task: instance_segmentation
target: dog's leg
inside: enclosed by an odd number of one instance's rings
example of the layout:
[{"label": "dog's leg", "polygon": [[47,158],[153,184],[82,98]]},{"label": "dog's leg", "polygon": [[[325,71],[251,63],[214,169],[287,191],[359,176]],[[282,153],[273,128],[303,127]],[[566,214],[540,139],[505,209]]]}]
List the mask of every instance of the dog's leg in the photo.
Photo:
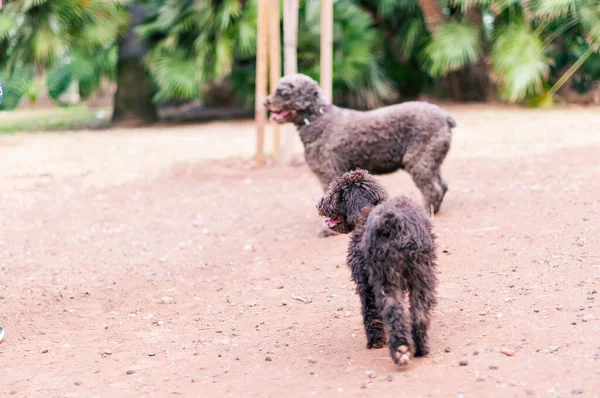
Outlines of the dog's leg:
[{"label": "dog's leg", "polygon": [[392,360],[399,365],[407,365],[410,361],[410,355],[412,344],[412,339],[407,319],[407,311],[403,302],[403,292],[399,288],[387,285],[379,291],[375,293],[378,307],[388,333],[388,343]]},{"label": "dog's leg", "polygon": [[428,340],[428,330],[430,323],[431,312],[436,304],[435,287],[436,283],[435,276],[432,269],[432,274],[424,273],[419,276],[419,280],[415,280],[411,281],[410,293],[412,334],[414,345],[414,353],[415,357],[425,356],[429,353]]},{"label": "dog's leg", "polygon": [[372,285],[369,283],[366,271],[362,271],[360,275],[356,278],[357,286],[357,291],[360,297],[362,306],[362,312],[365,331],[367,339],[367,349],[385,347],[386,340],[383,320],[377,307],[374,289]]},{"label": "dog's leg", "polygon": [[415,184],[422,194],[425,200],[425,205],[428,212],[438,213],[445,195],[448,189],[448,185],[441,176],[440,172],[441,166],[450,148],[450,143],[448,139],[441,137],[428,143],[424,151],[418,151],[419,147],[408,151],[405,157],[405,163],[404,168],[411,176]]},{"label": "dog's leg", "polygon": [[439,177],[425,168],[426,166],[421,167],[415,167],[408,170],[412,177],[415,184],[422,194],[425,200],[425,203],[428,214],[432,209],[434,214],[438,212],[440,208],[444,195],[444,191],[439,181],[440,181]]}]

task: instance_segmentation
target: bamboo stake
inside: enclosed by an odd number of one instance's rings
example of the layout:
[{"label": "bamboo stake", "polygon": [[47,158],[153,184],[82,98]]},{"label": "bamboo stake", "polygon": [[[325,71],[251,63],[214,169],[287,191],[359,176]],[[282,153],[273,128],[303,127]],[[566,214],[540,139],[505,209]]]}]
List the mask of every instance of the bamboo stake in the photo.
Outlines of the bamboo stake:
[{"label": "bamboo stake", "polygon": [[[283,28],[284,32],[284,75],[297,74],[297,45],[298,23],[299,0],[284,0],[284,24]],[[296,130],[292,124],[283,125],[284,136],[284,140],[278,160],[278,164],[288,164],[291,160],[294,149]]]},{"label": "bamboo stake", "polygon": [[321,80],[320,84],[323,91],[328,100],[333,101],[332,96],[333,48],[333,0],[321,0],[321,49],[320,53],[321,61]]},{"label": "bamboo stake", "polygon": [[268,75],[268,14],[269,16],[268,6],[269,0],[259,0],[258,5],[257,32],[256,80],[255,95],[255,120],[257,128],[256,159],[256,165],[261,168],[264,164],[264,147],[265,135],[266,113],[263,103],[267,95]]},{"label": "bamboo stake", "polygon": [[[281,76],[281,58],[280,35],[280,7],[279,0],[271,0],[269,6],[269,61],[270,91],[273,92]],[[278,123],[274,122],[272,123],[273,139],[273,154],[274,160],[278,158],[280,151],[280,127]]]}]

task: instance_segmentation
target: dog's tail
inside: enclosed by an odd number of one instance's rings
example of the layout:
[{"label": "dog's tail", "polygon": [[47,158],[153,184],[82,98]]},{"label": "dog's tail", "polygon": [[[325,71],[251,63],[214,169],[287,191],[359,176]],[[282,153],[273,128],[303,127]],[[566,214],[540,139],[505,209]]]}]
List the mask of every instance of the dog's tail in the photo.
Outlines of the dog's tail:
[{"label": "dog's tail", "polygon": [[455,128],[457,125],[456,118],[455,120],[454,116],[449,113],[446,113],[446,120],[450,128]]}]

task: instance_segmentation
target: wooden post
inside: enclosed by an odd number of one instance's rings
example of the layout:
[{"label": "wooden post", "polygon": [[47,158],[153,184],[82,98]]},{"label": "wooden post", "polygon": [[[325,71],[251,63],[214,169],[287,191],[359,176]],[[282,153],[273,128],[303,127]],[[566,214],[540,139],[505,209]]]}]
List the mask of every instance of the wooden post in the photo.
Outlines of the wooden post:
[{"label": "wooden post", "polygon": [[[284,0],[283,31],[284,29],[284,75],[297,74],[297,45],[298,23],[299,0]],[[284,126],[284,140],[278,160],[278,164],[288,164],[291,160],[293,154],[295,141],[296,129],[291,123]]]},{"label": "wooden post", "polygon": [[257,45],[256,68],[255,105],[255,120],[257,127],[256,162],[258,167],[264,166],[264,143],[265,139],[266,111],[263,103],[267,95],[268,75],[268,30],[269,0],[258,0],[257,31]]},{"label": "wooden post", "polygon": [[321,79],[320,84],[325,95],[329,101],[333,102],[332,93],[333,51],[333,0],[321,0],[321,47],[320,56],[321,60],[320,69]]},{"label": "wooden post", "polygon": [[[273,92],[281,76],[281,67],[280,28],[280,7],[279,0],[271,0],[269,6],[269,61],[270,91]],[[272,123],[273,131],[273,158],[277,160],[280,150],[280,127],[278,123],[274,122]]]}]

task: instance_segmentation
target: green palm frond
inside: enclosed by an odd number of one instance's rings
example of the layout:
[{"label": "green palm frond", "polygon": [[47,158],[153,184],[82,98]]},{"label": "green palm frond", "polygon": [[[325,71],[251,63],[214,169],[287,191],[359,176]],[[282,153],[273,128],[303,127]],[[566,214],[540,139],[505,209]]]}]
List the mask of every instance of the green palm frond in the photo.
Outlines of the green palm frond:
[{"label": "green palm frond", "polygon": [[377,0],[377,10],[380,15],[385,18],[389,18],[394,16],[399,13],[406,14],[415,12],[419,9],[419,5],[417,1],[411,0]]},{"label": "green palm frond", "polygon": [[555,19],[563,17],[563,18],[570,14],[576,13],[583,0],[530,0],[530,8],[536,17],[544,19]]},{"label": "green palm frond", "polygon": [[423,18],[413,18],[402,25],[400,29],[400,33],[398,35],[397,43],[400,47],[402,54],[406,60],[410,59],[415,54],[416,50],[420,47],[420,43],[425,41],[427,31]]},{"label": "green palm frond", "polygon": [[492,58],[493,70],[499,81],[500,87],[510,102],[522,101],[526,96],[540,93],[549,74],[551,60],[546,56],[544,47],[541,38],[535,34],[524,24],[519,23],[499,32],[492,51]]},{"label": "green palm frond", "polygon": [[600,45],[600,4],[596,4],[595,6],[589,5],[582,7],[579,11],[580,20],[583,27],[591,39],[596,45]]},{"label": "green palm frond", "polygon": [[19,26],[19,24],[14,16],[7,13],[2,13],[0,16],[0,39],[4,39],[8,38],[10,34],[16,30]]},{"label": "green palm frond", "polygon": [[180,50],[163,57],[153,54],[150,71],[159,89],[154,99],[159,101],[171,98],[191,99],[198,98],[200,95],[197,72],[193,59]]},{"label": "green palm frond", "polygon": [[26,92],[28,92],[34,83],[34,76],[33,67],[21,64],[12,73],[8,73],[5,69],[0,74],[0,79],[3,83],[3,99],[1,104],[0,102],[0,109],[5,110],[15,109],[22,101]]},{"label": "green palm frond", "polygon": [[484,7],[489,6],[492,2],[492,0],[449,0],[449,4],[453,6],[460,7],[462,11],[463,10],[468,10],[474,7]]},{"label": "green palm frond", "polygon": [[458,70],[469,64],[479,60],[481,52],[479,34],[478,29],[466,22],[449,22],[439,29],[424,50],[424,65],[428,73],[433,77],[444,76],[450,72]]}]

